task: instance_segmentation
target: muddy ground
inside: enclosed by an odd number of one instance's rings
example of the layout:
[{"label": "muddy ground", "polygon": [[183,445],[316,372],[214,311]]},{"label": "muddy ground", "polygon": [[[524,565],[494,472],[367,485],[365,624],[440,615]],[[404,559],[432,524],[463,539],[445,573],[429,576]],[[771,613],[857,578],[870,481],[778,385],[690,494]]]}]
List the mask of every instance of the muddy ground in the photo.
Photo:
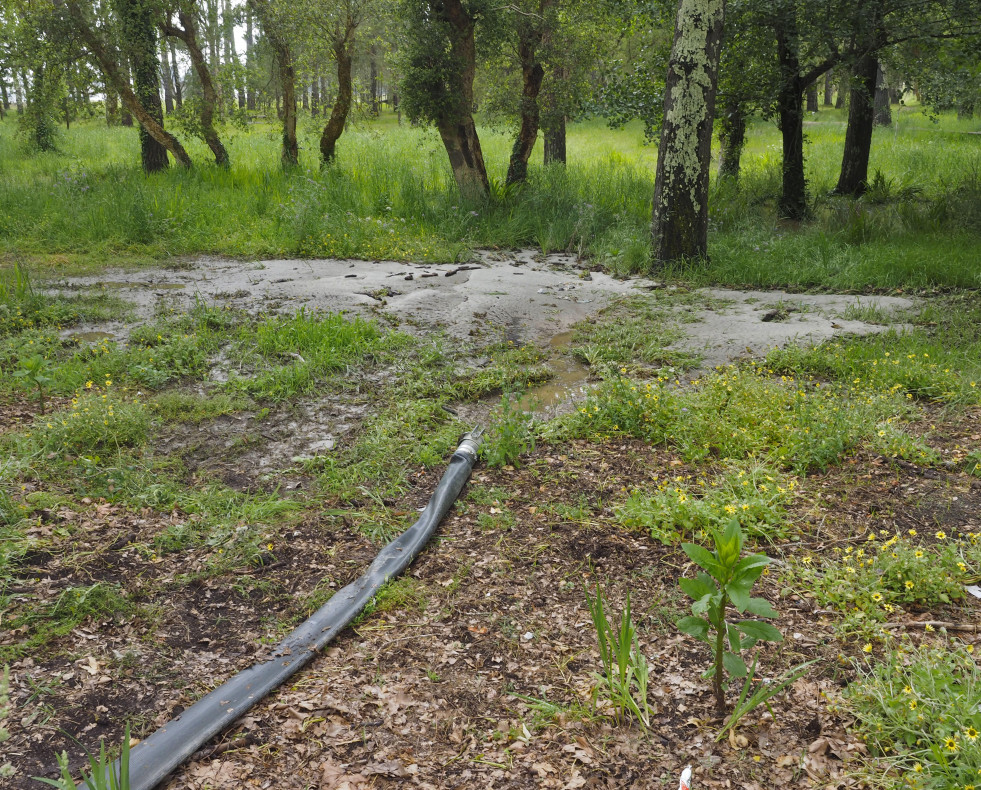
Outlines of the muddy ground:
[{"label": "muddy ground", "polygon": [[[848,677],[850,652],[831,636],[832,616],[782,588],[776,574],[763,578],[762,592],[782,614],[776,625],[789,637],[782,647],[763,649],[761,662],[772,677],[806,659],[821,658],[818,670],[748,718],[735,737],[720,742],[708,684],[699,677],[708,660],[706,649],[678,632],[673,623],[687,608],[676,582],[688,563],[682,552],[625,529],[613,518],[612,505],[667,470],[691,473],[678,457],[637,441],[540,446],[519,468],[477,469],[469,487],[431,544],[393,594],[299,674],[199,753],[164,786],[171,788],[633,788],[676,787],[681,768],[693,764],[697,787],[850,787],[865,750],[831,706]],[[94,547],[81,563],[47,551],[27,559],[17,593],[56,596],[59,588],[115,580],[144,604],[139,614],[88,621],[54,645],[50,659],[24,659],[11,666],[15,711],[4,755],[20,772],[3,787],[36,787],[27,776],[55,776],[54,752],[67,748],[76,766],[83,756],[73,737],[91,749],[102,735],[117,743],[127,720],[138,737],[148,733],[250,662],[263,645],[279,640],[325,596],[360,575],[379,547],[338,519],[309,513],[271,538],[269,557],[258,567],[176,583],[205,562],[191,554],[148,557],[133,548],[188,516],[84,500],[73,507],[35,513],[39,536],[69,527]],[[470,340],[475,329],[542,346],[620,297],[663,287],[652,280],[617,281],[567,258],[490,253],[473,265],[437,266],[341,261],[190,261],[171,269],[118,272],[60,283],[60,289],[106,287],[137,303],[138,321],[163,308],[181,309],[197,298],[259,311],[318,307],[372,315],[419,334],[437,329]],[[980,529],[981,484],[958,472],[892,465],[877,456],[858,456],[833,471],[807,477],[790,515],[806,538],[770,552],[820,552],[865,537],[869,531],[920,523],[966,532]],[[247,412],[165,430],[157,451],[185,453],[193,463],[226,471],[225,483],[248,491],[304,453],[325,452],[354,433],[370,401],[340,402],[326,394],[291,404],[258,435]],[[793,340],[810,341],[883,327],[851,319],[859,302],[890,310],[911,306],[899,298],[712,291],[711,309],[684,306],[685,348],[700,352],[707,367]],[[584,591],[601,583],[617,611],[630,589],[644,653],[649,657],[654,718],[648,734],[592,702],[599,662]],[[932,440],[940,451],[964,443],[977,424],[977,413],[954,418],[938,413]],[[560,402],[585,384],[589,372],[570,361],[561,336],[552,363],[567,371],[551,402]],[[441,470],[417,471],[401,508],[406,518],[425,503]],[[17,425],[32,410],[26,398],[0,401],[0,431]],[[129,323],[118,322],[72,330],[127,337]],[[246,430],[254,438],[244,454],[228,455]],[[285,478],[296,496],[303,497],[304,479]],[[950,612],[921,613],[924,619],[946,619]]]}]

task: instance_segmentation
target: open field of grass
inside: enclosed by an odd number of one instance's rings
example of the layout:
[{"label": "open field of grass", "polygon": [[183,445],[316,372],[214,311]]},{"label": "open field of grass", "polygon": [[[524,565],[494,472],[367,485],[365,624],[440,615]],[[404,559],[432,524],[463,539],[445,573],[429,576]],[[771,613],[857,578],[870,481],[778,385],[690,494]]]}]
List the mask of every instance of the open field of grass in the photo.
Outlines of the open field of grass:
[{"label": "open field of grass", "polygon": [[[542,168],[538,159],[526,188],[513,192],[502,188],[511,138],[499,130],[483,129],[482,140],[494,188],[490,200],[466,206],[457,197],[442,147],[434,131],[397,124],[391,116],[355,125],[342,138],[336,167],[321,173],[316,162],[316,127],[310,118],[302,124],[301,171],[285,175],[278,166],[278,131],[268,123],[227,133],[233,167],[227,172],[209,165],[202,144],[191,144],[198,166],[192,173],[172,171],[148,178],[139,171],[136,133],[130,129],[107,129],[90,121],[62,134],[59,153],[25,157],[11,120],[0,125],[0,247],[8,261],[28,257],[45,267],[137,263],[198,254],[262,257],[340,257],[448,262],[468,257],[477,246],[575,251],[623,274],[648,268],[648,227],[656,148],[644,144],[639,124],[612,131],[597,119],[570,126],[568,168]],[[844,129],[842,112],[825,109],[808,122],[806,156],[815,221],[797,228],[777,221],[773,209],[780,182],[778,133],[772,123],[757,121],[751,127],[739,188],[721,184],[712,195],[711,266],[677,274],[701,282],[849,290],[978,287],[976,261],[981,227],[981,141],[976,123],[944,117],[936,124],[913,108],[894,112],[894,126],[875,131],[870,172],[876,175],[870,196],[858,202],[827,196],[837,177]]]}]

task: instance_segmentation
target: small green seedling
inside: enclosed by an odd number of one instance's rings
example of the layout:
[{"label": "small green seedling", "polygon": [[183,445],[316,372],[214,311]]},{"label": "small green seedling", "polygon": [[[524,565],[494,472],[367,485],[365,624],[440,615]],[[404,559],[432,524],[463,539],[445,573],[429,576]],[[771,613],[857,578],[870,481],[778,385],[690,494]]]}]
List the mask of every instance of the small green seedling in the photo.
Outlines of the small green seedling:
[{"label": "small green seedling", "polygon": [[597,588],[595,600],[586,595],[597,636],[604,674],[597,677],[602,683],[596,691],[607,696],[621,718],[631,715],[639,721],[646,731],[650,726],[651,712],[647,698],[649,669],[646,660],[639,647],[636,629],[631,616],[629,592],[617,627],[607,620],[601,589]]},{"label": "small green seedling", "polygon": [[725,672],[737,678],[745,678],[749,672],[739,653],[761,641],[782,642],[783,636],[773,625],[757,620],[727,620],[727,611],[731,604],[739,614],[746,612],[761,617],[776,617],[777,613],[765,599],[749,597],[752,587],[770,561],[765,554],[756,554],[741,558],[744,535],[737,519],[732,519],[722,534],[713,530],[714,554],[701,546],[685,543],[682,548],[695,564],[703,569],[694,579],[682,578],[679,583],[683,591],[694,600],[692,615],[680,619],[677,623],[679,629],[705,642],[714,649],[714,661],[703,677],[712,677],[718,714],[724,715],[726,711],[725,694]]},{"label": "small green seedling", "polygon": [[[127,723],[122,741],[118,769],[111,757],[107,755],[105,741],[101,742],[98,756],[88,753],[88,760],[91,774],[87,776],[83,768],[81,772],[81,786],[90,790],[130,790],[130,729]],[[76,784],[71,775],[67,753],[58,754],[58,762],[62,775],[57,781],[34,776],[36,780],[62,790],[76,790]]]},{"label": "small green seedling", "polygon": [[50,366],[47,360],[38,353],[21,361],[19,369],[13,372],[13,377],[26,379],[37,388],[41,414],[45,413],[45,407],[44,388],[51,383],[52,379],[48,374],[50,370]]}]

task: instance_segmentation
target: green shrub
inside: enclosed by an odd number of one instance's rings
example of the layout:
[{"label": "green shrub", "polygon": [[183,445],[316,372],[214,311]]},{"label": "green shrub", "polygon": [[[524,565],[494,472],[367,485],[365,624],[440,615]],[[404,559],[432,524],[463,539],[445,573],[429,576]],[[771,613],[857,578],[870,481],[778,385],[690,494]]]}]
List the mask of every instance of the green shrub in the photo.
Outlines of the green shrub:
[{"label": "green shrub", "polygon": [[955,642],[904,648],[890,651],[862,674],[845,692],[845,704],[857,719],[859,730],[873,755],[881,761],[876,771],[877,782],[895,787],[911,787],[920,790],[943,790],[981,786],[981,672],[973,655]]},{"label": "green shrub", "polygon": [[712,528],[720,528],[735,517],[748,535],[770,540],[786,536],[788,516],[786,506],[792,501],[797,483],[793,477],[761,463],[740,464],[732,462],[715,476],[700,477],[697,481],[679,475],[659,482],[656,492],[651,493],[638,489],[616,510],[624,525],[648,528],[653,537],[666,544],[672,543],[684,535],[705,537]]}]

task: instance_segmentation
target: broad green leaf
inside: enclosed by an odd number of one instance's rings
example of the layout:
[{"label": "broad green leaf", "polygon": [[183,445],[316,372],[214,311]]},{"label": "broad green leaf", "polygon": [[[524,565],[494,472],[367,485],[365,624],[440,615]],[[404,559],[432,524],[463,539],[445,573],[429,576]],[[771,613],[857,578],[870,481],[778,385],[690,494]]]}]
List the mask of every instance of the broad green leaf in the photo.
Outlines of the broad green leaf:
[{"label": "broad green leaf", "polygon": [[717,579],[721,578],[722,569],[715,557],[705,548],[696,544],[683,543],[682,548],[694,563],[708,572]]},{"label": "broad green leaf", "polygon": [[695,579],[683,578],[679,579],[679,585],[684,592],[690,597],[695,600],[699,600],[706,595],[711,595],[717,592],[717,588],[708,575],[701,572]]},{"label": "broad green leaf", "polygon": [[687,616],[678,620],[676,624],[679,629],[683,632],[704,641],[708,641],[709,622],[703,618],[692,616]]},{"label": "broad green leaf", "polygon": [[737,656],[729,652],[725,652],[723,656],[723,663],[725,668],[733,677],[742,678],[746,676],[747,670],[745,663]]},{"label": "broad green leaf", "polygon": [[778,617],[778,613],[765,598],[750,598],[747,603],[744,610],[749,613],[761,617],[767,617],[774,618]]},{"label": "broad green leaf", "polygon": [[756,640],[761,641],[779,642],[783,640],[783,637],[779,630],[770,624],[758,621],[750,620],[745,620],[735,624],[736,628]]},{"label": "broad green leaf", "polygon": [[727,635],[730,646],[733,653],[738,655],[743,648],[740,632],[731,624],[727,624]]},{"label": "broad green leaf", "polygon": [[747,579],[744,577],[729,582],[725,587],[725,591],[732,603],[741,614],[749,604],[750,598],[749,594],[756,579]]}]

